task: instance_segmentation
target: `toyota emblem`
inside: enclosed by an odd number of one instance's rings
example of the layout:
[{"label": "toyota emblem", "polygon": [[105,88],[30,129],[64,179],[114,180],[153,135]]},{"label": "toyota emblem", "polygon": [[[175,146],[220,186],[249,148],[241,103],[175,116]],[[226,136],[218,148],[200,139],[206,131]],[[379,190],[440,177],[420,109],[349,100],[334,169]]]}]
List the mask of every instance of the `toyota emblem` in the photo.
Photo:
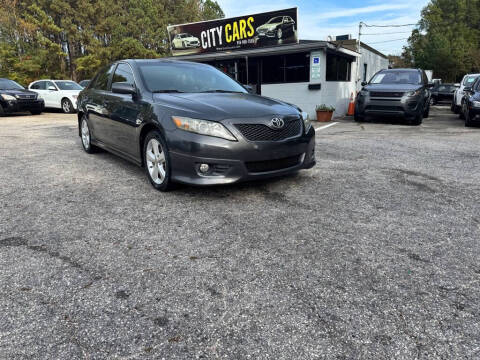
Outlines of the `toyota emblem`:
[{"label": "toyota emblem", "polygon": [[275,117],[276,118],[271,119],[270,124],[269,124],[272,129],[281,129],[283,128],[285,124],[283,119]]}]

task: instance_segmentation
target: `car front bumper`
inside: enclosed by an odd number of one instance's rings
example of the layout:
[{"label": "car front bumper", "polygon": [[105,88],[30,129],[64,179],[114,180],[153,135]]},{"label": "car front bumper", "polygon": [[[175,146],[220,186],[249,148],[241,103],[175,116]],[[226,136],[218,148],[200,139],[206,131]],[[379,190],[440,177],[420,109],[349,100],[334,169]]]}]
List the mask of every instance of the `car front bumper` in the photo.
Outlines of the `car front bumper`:
[{"label": "car front bumper", "polygon": [[423,98],[419,97],[387,98],[380,98],[360,97],[357,101],[355,111],[358,116],[384,116],[401,117],[407,119],[412,119],[419,115],[419,114],[423,109]]},{"label": "car front bumper", "polygon": [[30,111],[43,111],[44,107],[44,103],[43,99],[39,99],[35,100],[16,100],[6,101],[2,102],[3,111],[6,113],[29,112]]},{"label": "car front bumper", "polygon": [[[195,185],[208,185],[227,184],[244,181],[274,177],[284,175],[313,167],[316,163],[315,158],[315,130],[311,127],[309,132],[296,138],[279,141],[251,142],[241,139],[235,142],[217,138],[198,135],[176,129],[174,138],[169,145],[171,162],[172,180],[183,183]],[[202,174],[199,169],[200,164],[208,164],[211,170],[206,174]]]}]

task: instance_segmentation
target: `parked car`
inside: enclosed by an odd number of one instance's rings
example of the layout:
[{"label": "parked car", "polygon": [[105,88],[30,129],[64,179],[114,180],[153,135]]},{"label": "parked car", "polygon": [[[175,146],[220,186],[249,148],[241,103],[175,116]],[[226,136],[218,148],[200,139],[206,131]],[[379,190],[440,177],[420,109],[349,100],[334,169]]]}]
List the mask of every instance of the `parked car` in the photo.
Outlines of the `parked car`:
[{"label": "parked car", "polygon": [[73,81],[69,80],[41,80],[33,82],[29,85],[29,89],[37,93],[39,97],[43,98],[45,102],[45,107],[50,108],[57,108],[61,109],[66,113],[72,113],[76,111],[77,107],[77,101],[78,95],[83,89],[80,85]]},{"label": "parked car", "polygon": [[187,33],[183,33],[175,35],[172,41],[172,49],[177,49],[196,48],[200,46],[200,42],[198,38],[194,36]]},{"label": "parked car", "polygon": [[454,98],[451,106],[451,110],[455,113],[462,113],[460,112],[462,105],[462,101],[464,94],[464,88],[467,86],[471,86],[474,82],[480,75],[480,74],[468,74],[463,77],[463,78],[460,84],[460,87],[456,90],[454,94]]},{"label": "parked car", "polygon": [[43,99],[39,99],[37,94],[34,92],[26,90],[23,86],[12,80],[4,78],[0,78],[0,116],[8,113],[29,112],[33,115],[41,114],[44,108],[44,103]]},{"label": "parked car", "polygon": [[273,18],[272,18],[264,24],[256,28],[256,33],[259,38],[267,37],[272,38],[282,39],[286,35],[290,35],[294,33],[295,29],[295,21],[289,16],[278,16]]},{"label": "parked car", "polygon": [[460,87],[455,84],[436,84],[431,90],[431,104],[434,105],[440,102],[447,102],[452,103],[453,99],[454,92]]},{"label": "parked car", "polygon": [[89,79],[85,80],[83,80],[79,82],[79,85],[83,87],[83,88],[87,87],[91,80]]},{"label": "parked car", "polygon": [[429,117],[430,101],[430,87],[433,86],[428,83],[428,79],[424,71],[420,69],[388,69],[376,73],[369,82],[362,82],[363,87],[358,95],[355,107],[355,121],[364,121],[367,117],[382,116],[394,116],[403,118],[412,125],[420,125],[424,117]]},{"label": "parked car", "polygon": [[464,94],[462,102],[462,108],[461,112],[462,116],[465,120],[465,126],[467,127],[472,126],[476,124],[480,124],[480,77],[477,77],[474,83],[470,86],[464,87]]},{"label": "parked car", "polygon": [[250,93],[241,85],[222,72],[209,65],[197,63],[168,60],[125,60],[111,64],[99,71],[89,87],[81,92],[78,101],[79,106],[78,123],[82,146],[87,153],[93,153],[98,146],[144,167],[149,181],[158,190],[167,191],[173,182],[201,185],[223,184],[282,175],[313,167],[315,163],[315,132],[310,123],[307,114],[292,105]]}]

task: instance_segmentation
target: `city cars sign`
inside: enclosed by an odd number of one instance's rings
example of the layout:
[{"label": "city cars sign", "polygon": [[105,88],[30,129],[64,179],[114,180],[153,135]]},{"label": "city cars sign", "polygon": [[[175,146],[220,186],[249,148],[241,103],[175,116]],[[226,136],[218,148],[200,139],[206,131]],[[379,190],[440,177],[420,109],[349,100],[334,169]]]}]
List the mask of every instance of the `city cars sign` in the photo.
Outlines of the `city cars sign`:
[{"label": "city cars sign", "polygon": [[173,55],[186,55],[210,52],[226,51],[279,45],[298,42],[297,8],[287,9],[232,18],[169,26],[167,28]]}]

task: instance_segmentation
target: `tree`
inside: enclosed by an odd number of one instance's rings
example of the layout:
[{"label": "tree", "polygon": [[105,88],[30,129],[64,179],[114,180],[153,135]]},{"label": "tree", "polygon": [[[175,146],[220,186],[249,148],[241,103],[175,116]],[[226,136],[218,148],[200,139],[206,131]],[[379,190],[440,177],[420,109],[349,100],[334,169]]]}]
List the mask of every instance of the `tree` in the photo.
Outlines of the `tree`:
[{"label": "tree", "polygon": [[11,78],[25,84],[41,78],[70,78],[76,80],[92,77],[99,67],[113,61],[123,58],[153,58],[169,55],[169,44],[167,30],[167,25],[205,20],[224,17],[223,11],[215,0],[103,0],[99,1],[81,0],[0,0],[0,76]]}]

